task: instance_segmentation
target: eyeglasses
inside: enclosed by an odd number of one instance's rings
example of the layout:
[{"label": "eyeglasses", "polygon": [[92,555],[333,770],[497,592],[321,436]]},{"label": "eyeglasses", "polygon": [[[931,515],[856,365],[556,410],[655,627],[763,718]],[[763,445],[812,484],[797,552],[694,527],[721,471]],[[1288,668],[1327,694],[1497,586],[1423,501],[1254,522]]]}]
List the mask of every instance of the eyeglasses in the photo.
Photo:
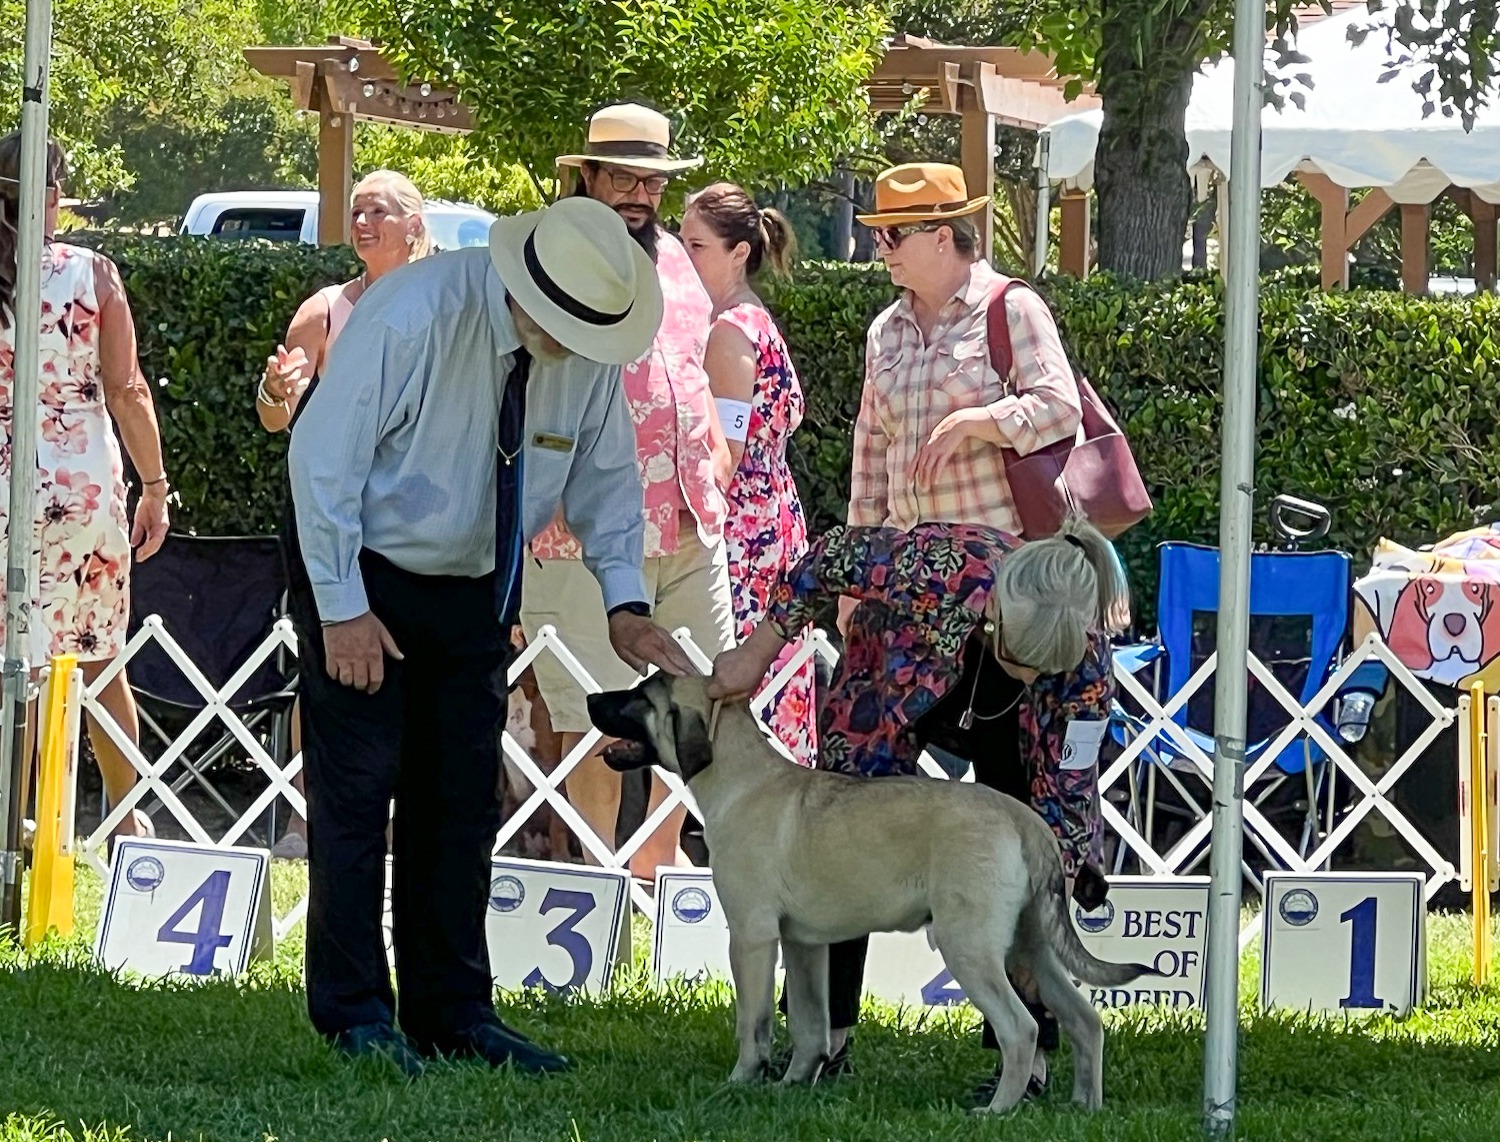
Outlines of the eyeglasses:
[{"label": "eyeglasses", "polygon": [[662,194],[670,181],[669,176],[660,174],[642,176],[623,169],[611,167],[606,168],[613,188],[617,193],[626,194],[634,192],[637,186],[644,186],[648,194],[657,195]]},{"label": "eyeglasses", "polygon": [[943,227],[941,223],[925,222],[898,226],[874,227],[874,237],[877,244],[891,250],[897,249],[907,237],[917,233],[933,232]]}]

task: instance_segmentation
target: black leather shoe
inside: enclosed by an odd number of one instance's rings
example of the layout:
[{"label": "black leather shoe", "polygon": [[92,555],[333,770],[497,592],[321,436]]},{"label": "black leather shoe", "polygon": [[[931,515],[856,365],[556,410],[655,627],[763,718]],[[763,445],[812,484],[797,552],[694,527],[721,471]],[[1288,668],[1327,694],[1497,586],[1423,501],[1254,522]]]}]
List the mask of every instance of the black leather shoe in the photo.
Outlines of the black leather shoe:
[{"label": "black leather shoe", "polygon": [[[971,1105],[975,1108],[986,1108],[993,1100],[1000,1081],[1000,1071],[998,1067],[995,1072],[978,1086],[971,1099]],[[1039,1100],[1044,1097],[1047,1089],[1047,1078],[1038,1078],[1033,1074],[1028,1081],[1023,1101]]]},{"label": "black leather shoe", "polygon": [[[852,1036],[825,1062],[814,1082],[820,1082],[854,1074],[850,1048]],[[770,1073],[779,1077],[784,1075],[790,1065],[792,1057],[792,1050],[787,1048],[773,1057],[770,1067]]]},{"label": "black leather shoe", "polygon": [[421,1045],[424,1055],[454,1059],[478,1059],[494,1067],[511,1066],[530,1073],[548,1073],[564,1071],[570,1068],[570,1061],[565,1057],[542,1048],[520,1033],[513,1030],[497,1019],[483,1021],[462,1033],[443,1037]]},{"label": "black leather shoe", "polygon": [[387,1024],[376,1023],[356,1026],[338,1033],[333,1040],[336,1049],[351,1059],[373,1058],[386,1060],[408,1078],[416,1078],[422,1075],[424,1068],[423,1061],[406,1037]]}]

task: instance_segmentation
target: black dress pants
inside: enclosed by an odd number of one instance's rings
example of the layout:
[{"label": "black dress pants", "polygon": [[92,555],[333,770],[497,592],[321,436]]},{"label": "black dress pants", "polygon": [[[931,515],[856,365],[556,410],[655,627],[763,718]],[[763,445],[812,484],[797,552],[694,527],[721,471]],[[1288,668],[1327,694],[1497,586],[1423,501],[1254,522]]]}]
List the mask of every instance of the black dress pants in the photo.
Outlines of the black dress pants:
[{"label": "black dress pants", "polygon": [[[291,605],[303,662],[301,701],[308,806],[310,894],[306,964],[311,1022],[326,1037],[360,1024],[397,1022],[419,1044],[461,1032],[494,1014],[484,924],[492,844],[501,820],[497,786],[500,763],[494,731],[504,718],[504,676],[511,648],[495,612],[494,576],[476,579],[413,575],[368,550],[360,559],[371,610],[386,625],[404,659],[386,659],[384,684],[372,695],[343,685],[326,674],[322,633],[305,575],[292,575]],[[393,995],[382,930],[387,824],[394,797],[391,905],[397,986]]]}]

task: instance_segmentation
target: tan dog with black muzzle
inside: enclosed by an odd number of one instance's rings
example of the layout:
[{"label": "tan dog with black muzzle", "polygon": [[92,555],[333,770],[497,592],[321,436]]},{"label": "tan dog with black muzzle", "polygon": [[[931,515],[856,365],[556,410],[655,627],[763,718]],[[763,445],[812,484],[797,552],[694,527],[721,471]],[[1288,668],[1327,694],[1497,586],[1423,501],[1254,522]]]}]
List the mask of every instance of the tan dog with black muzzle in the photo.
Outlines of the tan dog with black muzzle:
[{"label": "tan dog with black muzzle", "polygon": [[1102,1104],[1103,1029],[1099,1015],[1079,992],[1073,979],[1112,988],[1151,971],[1148,967],[1101,962],[1085,949],[1068,919],[1058,842],[1036,813],[1018,801],[982,786],[917,777],[861,779],[793,766],[772,748],[746,703],[724,703],[716,722],[704,679],[656,676],[634,689],[589,696],[590,719],[605,734],[644,743],[637,764],[657,763],[686,779],[702,813],[717,891],[729,926],[739,1056],[730,1081],[743,1082],[764,1078],[770,1058],[778,941],[784,962],[793,1059],[782,1082],[815,1082],[829,1054],[827,945],[878,931],[913,931],[928,923],[947,966],[969,998],[991,1022],[1001,1047],[1004,1073],[987,1111],[1007,1111],[1021,1100],[1031,1073],[1038,1026],[1007,979],[1006,968],[1029,975],[1074,1045],[1074,1100],[1093,1110]]}]

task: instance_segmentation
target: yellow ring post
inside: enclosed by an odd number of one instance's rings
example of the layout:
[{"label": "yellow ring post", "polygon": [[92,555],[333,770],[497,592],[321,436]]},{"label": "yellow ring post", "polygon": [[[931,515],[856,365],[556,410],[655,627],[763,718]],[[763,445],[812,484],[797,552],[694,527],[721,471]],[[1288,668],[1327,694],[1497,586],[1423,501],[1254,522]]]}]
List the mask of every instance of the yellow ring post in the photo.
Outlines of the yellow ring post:
[{"label": "yellow ring post", "polygon": [[1473,978],[1476,985],[1488,983],[1490,960],[1489,824],[1488,731],[1483,683],[1474,683],[1471,687],[1470,743],[1472,839],[1472,901],[1474,930],[1473,943]]},{"label": "yellow ring post", "polygon": [[61,935],[70,935],[73,927],[74,863],[63,831],[69,822],[63,821],[75,770],[69,747],[67,696],[78,658],[73,654],[53,657],[45,694],[40,729],[40,759],[37,789],[37,825],[24,946],[33,947],[53,928]]}]

